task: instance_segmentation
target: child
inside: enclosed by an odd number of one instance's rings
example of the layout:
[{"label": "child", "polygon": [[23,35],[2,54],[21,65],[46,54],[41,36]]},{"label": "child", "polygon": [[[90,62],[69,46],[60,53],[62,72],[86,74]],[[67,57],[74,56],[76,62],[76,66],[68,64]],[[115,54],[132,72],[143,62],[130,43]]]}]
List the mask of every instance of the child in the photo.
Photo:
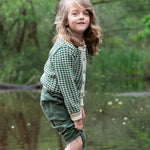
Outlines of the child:
[{"label": "child", "polygon": [[92,6],[89,0],[60,0],[58,11],[55,22],[56,26],[57,34],[55,38],[55,43],[51,50],[47,61],[44,68],[44,72],[41,78],[41,82],[43,86],[41,94],[41,105],[42,109],[49,121],[51,121],[51,126],[57,130],[60,133],[67,144],[66,150],[81,150],[85,145],[85,136],[83,130],[83,124],[82,120],[85,118],[85,114],[83,106],[84,91],[86,75],[86,64],[88,55],[96,55],[100,39],[99,40],[100,34],[99,29]]}]

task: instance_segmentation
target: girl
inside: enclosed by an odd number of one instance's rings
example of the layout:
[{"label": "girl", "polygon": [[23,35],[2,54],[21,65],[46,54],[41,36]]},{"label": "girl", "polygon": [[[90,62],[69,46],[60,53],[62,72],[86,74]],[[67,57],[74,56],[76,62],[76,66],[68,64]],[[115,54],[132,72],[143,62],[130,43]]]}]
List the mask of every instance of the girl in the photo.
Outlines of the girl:
[{"label": "girl", "polygon": [[56,26],[57,34],[54,39],[55,43],[51,50],[47,61],[44,68],[44,72],[41,78],[41,82],[43,86],[41,94],[41,105],[42,109],[49,121],[51,121],[51,126],[57,130],[60,133],[67,144],[66,150],[81,150],[85,145],[85,136],[82,129],[83,128],[83,124],[82,120],[85,118],[85,114],[83,106],[84,91],[86,75],[86,64],[88,55],[96,55],[100,39],[99,27],[96,21],[95,14],[93,10],[92,6],[89,0],[60,0],[58,11],[55,22]]}]

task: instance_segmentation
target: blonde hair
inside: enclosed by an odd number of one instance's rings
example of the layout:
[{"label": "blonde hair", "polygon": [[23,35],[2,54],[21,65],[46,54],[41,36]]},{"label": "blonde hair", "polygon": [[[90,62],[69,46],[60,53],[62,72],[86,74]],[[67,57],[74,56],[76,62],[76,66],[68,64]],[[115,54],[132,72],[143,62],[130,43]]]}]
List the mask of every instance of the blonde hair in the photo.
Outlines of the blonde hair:
[{"label": "blonde hair", "polygon": [[91,2],[88,0],[60,0],[58,7],[58,11],[56,16],[54,24],[56,24],[56,28],[57,34],[54,38],[54,42],[55,41],[59,38],[65,39],[66,40],[72,43],[76,47],[84,45],[76,38],[76,37],[72,35],[71,29],[66,25],[68,21],[67,18],[68,14],[68,10],[71,3],[72,4],[83,5],[87,10],[89,12],[90,18],[90,22],[89,27],[85,30],[83,34],[83,38],[88,49],[89,54],[92,55],[92,56],[97,54],[98,46],[99,46],[99,42],[102,42],[101,37],[101,32],[100,28],[97,23],[95,15]]}]

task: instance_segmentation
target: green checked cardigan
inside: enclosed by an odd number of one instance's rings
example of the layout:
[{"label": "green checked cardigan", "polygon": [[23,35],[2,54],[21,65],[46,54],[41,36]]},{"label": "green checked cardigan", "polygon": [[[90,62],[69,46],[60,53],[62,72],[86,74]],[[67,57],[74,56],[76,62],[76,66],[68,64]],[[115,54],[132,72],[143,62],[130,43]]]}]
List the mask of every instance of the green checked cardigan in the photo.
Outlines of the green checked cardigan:
[{"label": "green checked cardigan", "polygon": [[[81,109],[81,105],[80,107],[81,102],[80,97],[84,97],[84,93],[81,93],[81,89],[83,81],[83,68],[81,55],[81,51],[77,48],[67,41],[60,39],[58,39],[50,51],[49,56],[44,68],[44,72],[40,80],[43,86],[50,91],[55,93],[62,94],[64,98],[64,102],[67,109],[70,115],[72,120],[77,120],[81,118],[82,116]],[[88,52],[86,49],[86,61],[88,58]]]}]

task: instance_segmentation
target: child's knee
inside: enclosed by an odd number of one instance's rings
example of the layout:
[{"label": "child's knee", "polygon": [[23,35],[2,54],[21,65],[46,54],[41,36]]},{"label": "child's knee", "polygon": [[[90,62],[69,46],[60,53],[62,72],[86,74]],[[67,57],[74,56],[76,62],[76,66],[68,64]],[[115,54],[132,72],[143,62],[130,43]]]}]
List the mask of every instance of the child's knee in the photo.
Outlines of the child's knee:
[{"label": "child's knee", "polygon": [[82,150],[83,144],[81,136],[78,136],[75,140],[68,144],[66,149],[64,150]]},{"label": "child's knee", "polygon": [[79,143],[79,148],[80,146],[82,150],[83,145],[83,142],[81,136],[79,136],[80,140],[78,141]]},{"label": "child's knee", "polygon": [[81,150],[83,146],[83,142],[81,137],[80,135],[77,139],[77,141],[78,149]]}]

